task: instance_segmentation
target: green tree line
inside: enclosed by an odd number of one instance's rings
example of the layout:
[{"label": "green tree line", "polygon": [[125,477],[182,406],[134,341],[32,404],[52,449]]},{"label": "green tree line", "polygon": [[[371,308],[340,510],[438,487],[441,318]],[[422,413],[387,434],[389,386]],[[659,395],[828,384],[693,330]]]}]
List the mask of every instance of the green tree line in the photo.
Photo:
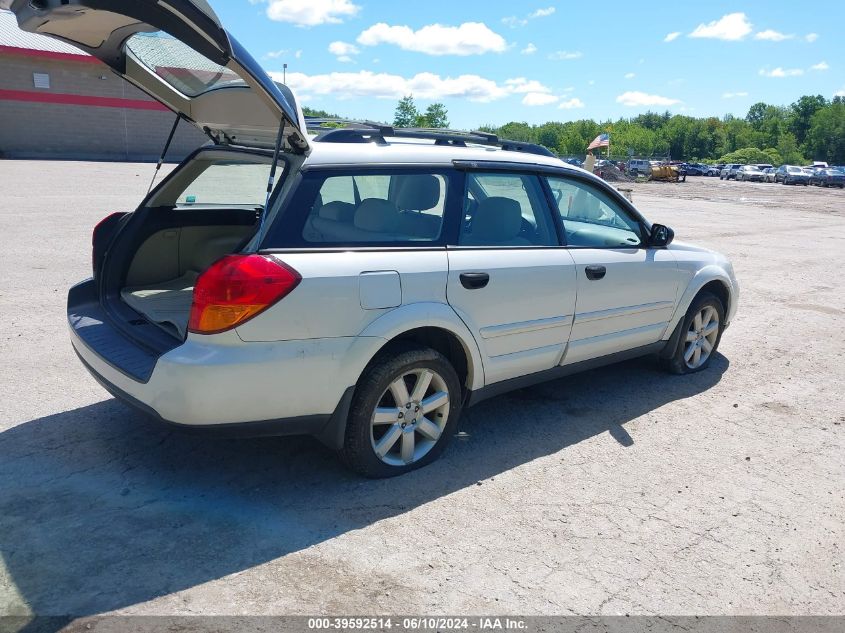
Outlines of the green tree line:
[{"label": "green tree line", "polygon": [[[633,118],[601,121],[586,119],[569,122],[548,122],[537,126],[523,122],[511,122],[501,126],[481,125],[480,129],[508,139],[542,144],[564,157],[585,155],[588,144],[601,133],[609,132],[611,137],[611,154],[617,158],[623,158],[631,152],[637,157],[668,157],[690,161],[789,164],[805,164],[816,159],[838,165],[845,165],[845,98],[838,96],[830,100],[820,95],[807,95],[788,106],[777,106],[761,102],[753,105],[744,118],[733,116],[701,118],[648,111]],[[396,127],[420,127],[443,128],[449,126],[447,109],[440,103],[433,103],[422,113],[417,107],[411,94],[398,101],[393,123]],[[306,114],[321,116],[336,116],[327,113],[306,108]]]},{"label": "green tree line", "polygon": [[742,162],[745,157],[751,158],[746,162],[770,162],[774,164],[803,164],[814,159],[838,165],[845,164],[845,97],[836,97],[831,101],[818,95],[802,97],[789,106],[776,106],[760,102],[753,105],[744,119],[734,116],[701,118],[665,113],[648,112],[633,118],[598,122],[590,119],[563,123],[554,121],[535,126],[524,122],[511,122],[501,126],[482,126],[482,130],[494,133],[503,138],[542,144],[561,155],[583,156],[589,143],[599,134],[609,131],[611,139],[611,153],[618,158],[631,152],[640,157],[663,156],[691,161],[711,161]]}]

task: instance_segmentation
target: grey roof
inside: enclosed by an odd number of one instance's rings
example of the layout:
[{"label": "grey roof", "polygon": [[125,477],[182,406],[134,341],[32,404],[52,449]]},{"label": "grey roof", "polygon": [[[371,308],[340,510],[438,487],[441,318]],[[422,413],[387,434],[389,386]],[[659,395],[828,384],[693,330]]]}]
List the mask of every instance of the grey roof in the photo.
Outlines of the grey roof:
[{"label": "grey roof", "polygon": [[75,47],[50,37],[24,31],[20,29],[13,14],[7,11],[0,11],[0,46],[5,46],[31,50],[88,56],[86,53]]}]

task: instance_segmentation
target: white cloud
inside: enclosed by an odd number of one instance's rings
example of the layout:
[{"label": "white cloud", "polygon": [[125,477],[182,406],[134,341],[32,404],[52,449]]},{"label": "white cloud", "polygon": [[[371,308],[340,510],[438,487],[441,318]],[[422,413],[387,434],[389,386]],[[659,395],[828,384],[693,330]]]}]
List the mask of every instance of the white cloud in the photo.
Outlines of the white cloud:
[{"label": "white cloud", "polygon": [[286,49],[281,50],[266,53],[263,57],[263,59],[268,60],[272,60],[279,59],[286,56],[290,55],[297,59],[301,59],[303,52],[301,49],[294,52]]},{"label": "white cloud", "polygon": [[616,98],[616,102],[626,106],[669,106],[681,103],[680,100],[657,95],[653,95],[637,91],[631,91],[621,94]]},{"label": "white cloud", "polygon": [[636,74],[632,72],[630,72],[626,74],[625,73],[624,78],[629,80],[635,78],[636,76]]},{"label": "white cloud", "polygon": [[701,24],[688,36],[694,38],[704,38],[717,39],[731,41],[736,41],[744,39],[752,30],[752,25],[744,13],[738,12],[736,13],[728,14],[719,19],[706,24]]},{"label": "white cloud", "polygon": [[349,62],[347,61],[352,61],[351,57],[360,53],[360,50],[352,44],[341,41],[336,41],[329,44],[328,51],[332,54],[338,57],[338,61]]},{"label": "white cloud", "polygon": [[805,36],[805,40],[810,43],[812,43],[816,41],[819,37],[820,36],[816,33],[810,33]]},{"label": "white cloud", "polygon": [[373,46],[384,43],[395,45],[403,49],[433,55],[457,55],[461,56],[476,55],[492,52],[503,52],[507,47],[506,40],[482,23],[468,22],[456,27],[437,24],[427,25],[416,31],[407,26],[392,26],[385,23],[378,23],[363,31],[357,38],[358,43],[367,46]]},{"label": "white cloud", "polygon": [[530,55],[536,53],[538,49],[537,48],[533,43],[529,43],[525,48],[520,51],[522,55]]},{"label": "white cloud", "polygon": [[556,8],[554,6],[542,9],[538,9],[530,14],[529,13],[528,19],[534,19],[542,17],[547,17],[552,15],[556,12]]},{"label": "white cloud", "polygon": [[526,94],[522,100],[522,104],[528,106],[545,106],[559,101],[559,97],[550,94],[535,92],[530,92]]},{"label": "white cloud", "polygon": [[760,40],[778,42],[795,38],[794,34],[785,34],[774,30],[768,29],[757,33],[753,36],[755,40]]},{"label": "white cloud", "polygon": [[812,66],[811,65],[811,70],[818,71],[825,71],[829,69],[830,68],[828,64],[824,61],[823,61],[819,63]]},{"label": "white cloud", "polygon": [[[411,94],[420,99],[464,98],[476,102],[489,102],[507,97],[512,91],[492,80],[476,75],[462,75],[454,77],[445,77],[427,72],[420,73],[408,78],[398,75],[368,71],[357,72],[335,72],[326,74],[310,75],[295,72],[287,74],[287,84],[301,94],[322,96],[331,95],[338,99],[348,99],[358,97],[364,97],[386,99],[398,99],[406,95]],[[281,73],[270,73],[275,80],[281,80]]]},{"label": "white cloud", "polygon": [[536,10],[522,18],[515,16],[509,16],[502,18],[501,22],[510,28],[514,28],[526,26],[530,20],[546,17],[553,15],[556,11],[556,7],[549,7]]},{"label": "white cloud", "polygon": [[581,51],[556,51],[548,56],[550,60],[571,60],[578,59],[584,56]]},{"label": "white cloud", "polygon": [[724,99],[743,98],[748,96],[749,92],[725,92],[722,96],[723,100]]},{"label": "white cloud", "polygon": [[672,32],[668,34],[664,37],[664,42],[671,42],[677,39],[682,33],[680,32]]},{"label": "white cloud", "polygon": [[349,0],[268,0],[267,15],[271,20],[292,23],[299,26],[312,26],[329,23],[341,23],[344,17],[350,17],[356,15],[361,7],[354,4]]},{"label": "white cloud", "polygon": [[528,23],[528,19],[521,19],[515,16],[509,16],[501,19],[502,23],[511,28],[514,28],[524,26]]},{"label": "white cloud", "polygon": [[561,102],[558,107],[560,109],[577,109],[584,108],[585,106],[584,102],[577,98],[572,98],[568,100]]},{"label": "white cloud", "polygon": [[771,70],[765,69],[761,69],[758,75],[771,78],[781,78],[799,76],[804,74],[804,69],[783,69],[782,67],[778,67]]},{"label": "white cloud", "polygon": [[530,93],[542,93],[546,94],[551,93],[551,89],[536,80],[529,80],[523,77],[518,77],[516,78],[507,79],[504,83],[507,90],[515,94]]},{"label": "white cloud", "polygon": [[845,97],[845,88],[844,88],[834,93],[834,96],[839,97]]}]

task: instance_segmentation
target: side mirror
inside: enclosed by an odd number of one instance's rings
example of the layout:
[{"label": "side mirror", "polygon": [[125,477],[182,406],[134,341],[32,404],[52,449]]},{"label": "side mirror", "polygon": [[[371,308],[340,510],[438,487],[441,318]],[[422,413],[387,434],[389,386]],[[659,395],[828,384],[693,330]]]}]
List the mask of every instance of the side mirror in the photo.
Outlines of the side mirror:
[{"label": "side mirror", "polygon": [[665,247],[672,243],[674,236],[674,231],[670,228],[664,225],[658,224],[654,224],[651,229],[648,246],[659,248]]}]

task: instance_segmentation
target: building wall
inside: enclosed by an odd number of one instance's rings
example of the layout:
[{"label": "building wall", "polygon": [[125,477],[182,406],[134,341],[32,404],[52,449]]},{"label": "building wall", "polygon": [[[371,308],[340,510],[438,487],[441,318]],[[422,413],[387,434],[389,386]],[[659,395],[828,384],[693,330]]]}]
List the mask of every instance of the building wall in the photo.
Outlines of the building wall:
[{"label": "building wall", "polygon": [[[64,56],[0,51],[0,156],[7,158],[41,158],[87,160],[117,160],[134,161],[157,160],[175,119],[174,114],[92,58],[79,56]],[[179,160],[208,140],[206,136],[188,123],[182,122],[168,154],[168,160]],[[33,73],[47,73],[50,78],[50,89],[35,88]]]}]

